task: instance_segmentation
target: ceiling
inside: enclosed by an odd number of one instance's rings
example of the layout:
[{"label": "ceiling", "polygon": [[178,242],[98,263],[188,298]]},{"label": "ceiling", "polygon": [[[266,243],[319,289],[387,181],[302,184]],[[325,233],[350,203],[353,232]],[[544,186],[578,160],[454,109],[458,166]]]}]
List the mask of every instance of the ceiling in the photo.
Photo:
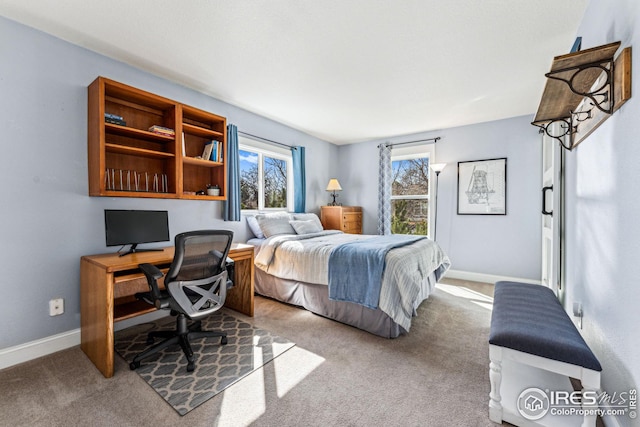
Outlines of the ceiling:
[{"label": "ceiling", "polygon": [[181,84],[335,144],[344,144],[447,128],[535,113],[553,56],[568,53],[589,0],[249,0],[134,0],[0,0],[0,15]]}]

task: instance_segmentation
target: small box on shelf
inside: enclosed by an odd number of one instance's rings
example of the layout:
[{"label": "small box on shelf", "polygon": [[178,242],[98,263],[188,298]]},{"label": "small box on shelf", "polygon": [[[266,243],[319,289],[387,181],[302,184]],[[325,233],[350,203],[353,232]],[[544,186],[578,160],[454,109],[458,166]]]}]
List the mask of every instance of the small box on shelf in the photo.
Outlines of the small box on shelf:
[{"label": "small box on shelf", "polygon": [[114,124],[122,126],[126,126],[126,122],[123,118],[123,117],[118,115],[107,113],[104,114],[105,118],[105,122],[107,123]]}]

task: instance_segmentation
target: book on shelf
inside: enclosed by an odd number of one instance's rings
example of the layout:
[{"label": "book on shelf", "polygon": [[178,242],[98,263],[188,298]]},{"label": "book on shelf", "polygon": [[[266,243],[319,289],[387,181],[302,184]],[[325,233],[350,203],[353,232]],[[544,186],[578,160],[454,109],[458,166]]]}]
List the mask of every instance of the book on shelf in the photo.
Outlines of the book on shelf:
[{"label": "book on shelf", "polygon": [[174,129],[172,129],[157,125],[153,125],[148,129],[150,132],[166,136],[174,137],[175,133]]},{"label": "book on shelf", "polygon": [[217,154],[218,146],[218,142],[217,140],[213,140],[212,143],[213,147],[210,159],[208,160],[215,161],[213,162],[217,161]]},{"label": "book on shelf", "polygon": [[186,152],[185,135],[183,131],[182,134],[182,153],[183,157],[186,156]]},{"label": "book on shelf", "polygon": [[221,141],[214,140],[212,141],[213,145],[213,150],[211,155],[210,160],[216,162],[221,162],[223,161],[222,150],[223,145]]},{"label": "book on shelf", "polygon": [[202,156],[202,159],[206,160],[210,160],[212,154],[213,148],[213,144],[211,141],[205,144]]}]

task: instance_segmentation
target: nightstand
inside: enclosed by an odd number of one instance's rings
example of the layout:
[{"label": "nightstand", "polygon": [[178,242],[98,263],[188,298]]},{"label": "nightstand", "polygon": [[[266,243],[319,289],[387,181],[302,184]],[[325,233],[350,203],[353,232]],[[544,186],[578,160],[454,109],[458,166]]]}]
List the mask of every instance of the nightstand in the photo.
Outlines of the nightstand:
[{"label": "nightstand", "polygon": [[340,230],[346,233],[355,234],[362,234],[362,208],[355,206],[321,206],[321,221],[324,229],[331,229]]}]

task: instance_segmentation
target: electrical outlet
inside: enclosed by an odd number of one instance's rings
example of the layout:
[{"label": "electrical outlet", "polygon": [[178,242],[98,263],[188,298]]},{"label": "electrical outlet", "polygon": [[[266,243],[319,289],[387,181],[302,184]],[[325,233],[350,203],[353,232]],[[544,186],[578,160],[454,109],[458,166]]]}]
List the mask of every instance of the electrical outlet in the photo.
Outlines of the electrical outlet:
[{"label": "electrical outlet", "polygon": [[49,301],[49,315],[51,316],[55,316],[60,315],[64,313],[64,300],[61,298],[57,298]]},{"label": "electrical outlet", "polygon": [[574,302],[573,305],[573,315],[578,318],[578,320],[579,328],[582,329],[583,312],[583,308],[581,303],[579,302]]}]

